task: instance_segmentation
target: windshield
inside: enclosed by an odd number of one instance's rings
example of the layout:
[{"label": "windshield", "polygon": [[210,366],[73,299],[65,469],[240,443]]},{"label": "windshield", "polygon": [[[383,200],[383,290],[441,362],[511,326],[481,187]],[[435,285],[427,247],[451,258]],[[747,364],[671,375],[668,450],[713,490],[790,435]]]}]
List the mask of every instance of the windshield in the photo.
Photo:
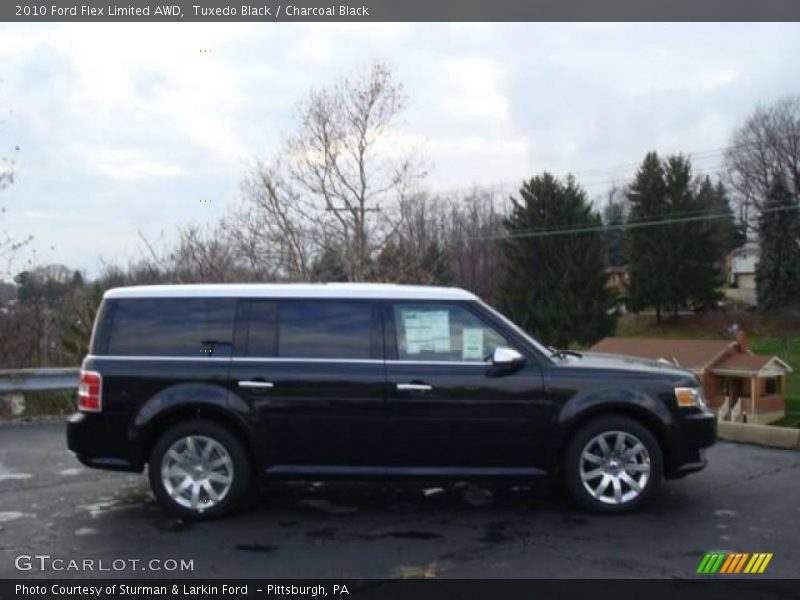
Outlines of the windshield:
[{"label": "windshield", "polygon": [[481,301],[482,306],[484,307],[509,327],[523,337],[540,352],[543,356],[549,356],[553,353],[548,348],[533,338],[526,332],[516,324],[505,316],[484,302]]}]

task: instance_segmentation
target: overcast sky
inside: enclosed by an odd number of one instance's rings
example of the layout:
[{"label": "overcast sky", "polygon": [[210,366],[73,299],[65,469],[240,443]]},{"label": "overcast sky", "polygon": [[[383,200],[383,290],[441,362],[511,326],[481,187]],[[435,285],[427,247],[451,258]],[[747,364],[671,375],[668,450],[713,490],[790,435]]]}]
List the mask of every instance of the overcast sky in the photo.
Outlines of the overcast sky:
[{"label": "overcast sky", "polygon": [[538,171],[575,172],[592,196],[601,194],[613,180],[624,182],[647,151],[698,153],[697,167],[713,173],[721,163],[718,151],[754,106],[800,90],[800,24],[277,24],[0,24],[0,156],[19,144],[17,183],[2,193],[8,213],[0,227],[36,236],[37,261],[63,263],[95,275],[100,258],[120,263],[136,256],[138,230],[151,237],[173,231],[176,224],[217,220],[237,199],[239,181],[248,160],[271,156],[291,127],[294,104],[307,90],[380,60],[391,66],[410,98],[398,135],[417,146],[431,168],[426,185],[436,190],[521,181]]}]

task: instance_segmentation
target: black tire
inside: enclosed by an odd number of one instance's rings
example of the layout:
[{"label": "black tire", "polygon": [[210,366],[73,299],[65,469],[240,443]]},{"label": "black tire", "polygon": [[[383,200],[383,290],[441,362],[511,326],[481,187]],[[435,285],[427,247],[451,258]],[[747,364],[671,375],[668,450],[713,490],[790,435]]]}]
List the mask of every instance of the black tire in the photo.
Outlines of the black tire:
[{"label": "black tire", "polygon": [[[148,468],[148,474],[151,488],[158,502],[167,510],[182,517],[196,520],[213,518],[228,514],[237,508],[250,488],[252,468],[250,459],[241,441],[226,428],[212,421],[196,419],[180,423],[166,430],[159,438],[151,450]],[[162,477],[162,465],[165,455],[172,445],[189,436],[199,436],[209,438],[224,448],[230,458],[229,473],[232,469],[232,480],[223,497],[212,506],[200,502],[197,509],[181,505],[176,499],[171,496]]]},{"label": "black tire", "polygon": [[[643,505],[653,497],[659,486],[663,476],[663,454],[658,442],[649,429],[634,419],[620,416],[599,417],[589,422],[576,431],[569,441],[564,456],[562,467],[564,481],[573,499],[583,507],[593,512],[602,513],[618,513],[631,511]],[[639,492],[626,483],[622,483],[622,489],[636,495],[628,500],[613,503],[606,495],[613,495],[614,487],[612,479],[608,485],[611,489],[599,494],[605,501],[594,496],[582,481],[581,468],[591,470],[592,462],[582,460],[582,455],[587,445],[603,433],[607,433],[612,439],[616,439],[616,432],[623,432],[639,441],[646,450],[648,460],[640,455],[641,463],[649,465],[649,476]],[[605,479],[601,476],[586,483],[597,491]],[[626,470],[625,475],[634,479],[639,476],[636,472],[629,474]],[[631,438],[624,438],[630,443]]]}]

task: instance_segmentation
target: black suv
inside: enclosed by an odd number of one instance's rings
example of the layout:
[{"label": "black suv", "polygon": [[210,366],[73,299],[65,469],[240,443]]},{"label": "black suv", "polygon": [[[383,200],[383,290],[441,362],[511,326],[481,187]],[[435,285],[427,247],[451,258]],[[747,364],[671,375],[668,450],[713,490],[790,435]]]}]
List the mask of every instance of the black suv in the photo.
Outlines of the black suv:
[{"label": "black suv", "polygon": [[527,476],[560,472],[575,500],[591,510],[614,513],[636,507],[653,495],[661,479],[679,477],[705,467],[704,448],[715,442],[716,420],[706,407],[697,376],[671,365],[628,358],[557,351],[542,345],[470,293],[460,289],[372,284],[324,284],[316,285],[198,285],[119,288],[106,292],[95,325],[89,354],[83,362],[79,390],[79,412],[70,417],[67,430],[68,446],[86,466],[140,472],[147,463],[153,493],[164,506],[189,518],[227,513],[244,496],[254,475],[276,478],[454,477]]}]

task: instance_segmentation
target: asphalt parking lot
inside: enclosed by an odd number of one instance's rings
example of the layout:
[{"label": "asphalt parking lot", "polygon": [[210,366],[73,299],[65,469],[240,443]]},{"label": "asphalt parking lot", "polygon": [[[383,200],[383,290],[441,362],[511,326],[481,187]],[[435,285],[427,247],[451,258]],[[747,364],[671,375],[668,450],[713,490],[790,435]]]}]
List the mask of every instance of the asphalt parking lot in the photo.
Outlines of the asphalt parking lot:
[{"label": "asphalt parking lot", "polygon": [[[772,577],[800,577],[800,453],[723,442],[709,452],[710,467],[699,474],[663,485],[659,498],[638,514],[609,517],[586,514],[575,508],[553,481],[472,485],[461,483],[270,483],[254,495],[243,513],[213,522],[187,523],[164,514],[151,497],[145,477],[84,469],[65,448],[63,423],[0,424],[0,577],[143,577],[372,578],[397,577],[516,578],[539,577],[692,577],[706,551],[774,552],[767,573]],[[193,561],[193,571],[167,573],[136,568],[104,572],[38,570],[22,572],[14,567],[18,555],[45,555],[68,560],[117,560],[183,559]]]}]

